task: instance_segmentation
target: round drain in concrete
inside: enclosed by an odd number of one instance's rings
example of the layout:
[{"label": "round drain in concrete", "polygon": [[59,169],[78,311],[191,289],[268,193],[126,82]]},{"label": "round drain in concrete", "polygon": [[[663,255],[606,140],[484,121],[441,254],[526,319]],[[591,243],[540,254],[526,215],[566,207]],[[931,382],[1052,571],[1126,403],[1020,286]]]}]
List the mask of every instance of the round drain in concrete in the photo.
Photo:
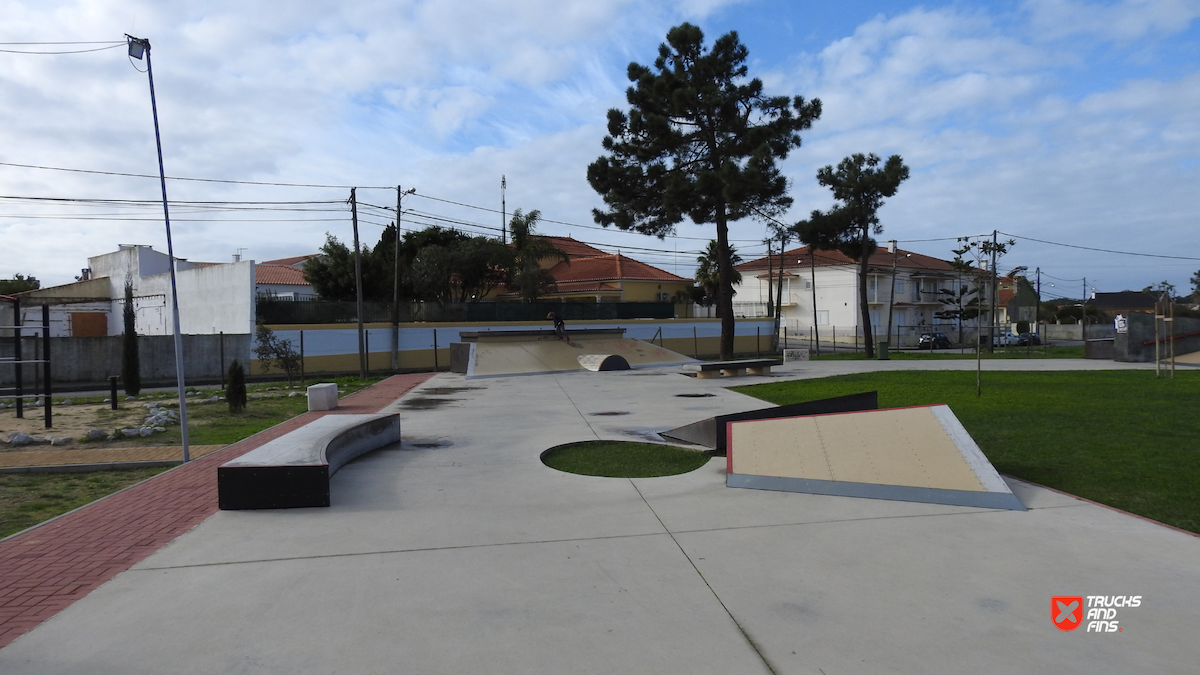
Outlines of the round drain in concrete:
[{"label": "round drain in concrete", "polygon": [[557,446],[542,452],[541,461],[549,467],[564,472],[590,476],[630,478],[656,477],[674,475],[690,472],[704,465],[711,458],[707,453],[670,445],[621,441],[586,441]]},{"label": "round drain in concrete", "polygon": [[618,416],[627,415],[631,413],[627,411],[606,411],[604,412],[598,412],[588,414],[594,416]]},{"label": "round drain in concrete", "polygon": [[708,393],[685,393],[675,395],[676,397],[695,398],[712,397],[716,394]]}]

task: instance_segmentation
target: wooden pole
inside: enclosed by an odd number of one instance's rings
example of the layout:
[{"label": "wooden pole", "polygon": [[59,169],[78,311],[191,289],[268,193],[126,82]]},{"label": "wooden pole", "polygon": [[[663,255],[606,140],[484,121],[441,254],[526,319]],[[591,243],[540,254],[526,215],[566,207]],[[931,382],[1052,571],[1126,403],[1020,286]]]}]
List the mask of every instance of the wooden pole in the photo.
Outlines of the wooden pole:
[{"label": "wooden pole", "polygon": [[357,321],[357,329],[359,364],[359,373],[360,379],[366,379],[367,375],[363,320],[363,298],[361,260],[356,201],[356,188],[351,188],[350,202],[352,209],[352,220],[355,266]]}]

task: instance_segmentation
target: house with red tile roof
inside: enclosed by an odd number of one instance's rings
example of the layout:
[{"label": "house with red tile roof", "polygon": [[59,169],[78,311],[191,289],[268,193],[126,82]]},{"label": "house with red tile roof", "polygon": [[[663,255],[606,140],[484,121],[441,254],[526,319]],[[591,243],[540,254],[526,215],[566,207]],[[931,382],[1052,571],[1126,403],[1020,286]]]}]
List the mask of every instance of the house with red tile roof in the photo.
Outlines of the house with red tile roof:
[{"label": "house with red tile roof", "polygon": [[[859,264],[838,251],[812,250],[805,245],[768,258],[757,259],[735,266],[742,275],[742,283],[735,287],[735,313],[739,304],[750,303],[766,308],[769,292],[772,300],[780,291],[782,260],[782,300],[780,307],[781,327],[786,327],[790,334],[806,336],[823,332],[822,341],[835,332],[840,336],[863,335],[858,288]],[[868,259],[867,300],[873,335],[881,341],[888,327],[890,311],[893,346],[898,342],[896,332],[900,332],[901,344],[912,347],[920,333],[940,330],[948,334],[957,325],[951,320],[937,318],[936,313],[946,309],[943,292],[968,282],[947,261],[911,251],[881,247]]]},{"label": "house with red tile roof", "polygon": [[[686,292],[692,285],[692,281],[620,254],[611,254],[570,237],[544,236],[548,241],[568,256],[567,262],[557,258],[546,258],[540,262],[556,280],[556,291],[540,296],[542,300],[555,301],[599,303],[606,302],[668,302],[680,291]],[[518,294],[502,290],[495,294],[496,300],[513,300]]]}]

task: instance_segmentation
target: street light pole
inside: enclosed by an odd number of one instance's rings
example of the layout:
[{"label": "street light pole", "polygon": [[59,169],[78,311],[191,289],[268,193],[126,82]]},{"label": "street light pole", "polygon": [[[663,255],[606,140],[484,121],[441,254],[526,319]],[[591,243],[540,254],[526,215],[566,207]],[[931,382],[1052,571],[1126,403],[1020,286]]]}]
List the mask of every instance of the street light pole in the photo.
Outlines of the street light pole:
[{"label": "street light pole", "polygon": [[170,227],[168,203],[165,180],[165,175],[150,52],[150,42],[146,39],[137,38],[126,34],[128,41],[128,55],[141,61],[143,54],[146,60],[153,115],[167,243],[168,249],[172,304],[175,356],[182,442],[182,462],[190,462],[188,423],[184,379],[184,368],[176,274],[176,266]]}]

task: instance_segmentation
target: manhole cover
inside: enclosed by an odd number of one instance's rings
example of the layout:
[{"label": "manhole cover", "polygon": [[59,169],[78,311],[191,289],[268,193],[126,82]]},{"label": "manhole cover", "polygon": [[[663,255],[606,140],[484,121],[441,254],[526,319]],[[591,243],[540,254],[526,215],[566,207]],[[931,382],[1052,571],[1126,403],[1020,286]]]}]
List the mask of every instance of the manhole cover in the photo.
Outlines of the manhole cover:
[{"label": "manhole cover", "polygon": [[710,393],[685,393],[675,395],[676,397],[695,398],[712,397],[716,395]]},{"label": "manhole cover", "polygon": [[595,416],[619,416],[631,414],[626,411],[607,411],[605,412],[599,412],[589,414]]}]

